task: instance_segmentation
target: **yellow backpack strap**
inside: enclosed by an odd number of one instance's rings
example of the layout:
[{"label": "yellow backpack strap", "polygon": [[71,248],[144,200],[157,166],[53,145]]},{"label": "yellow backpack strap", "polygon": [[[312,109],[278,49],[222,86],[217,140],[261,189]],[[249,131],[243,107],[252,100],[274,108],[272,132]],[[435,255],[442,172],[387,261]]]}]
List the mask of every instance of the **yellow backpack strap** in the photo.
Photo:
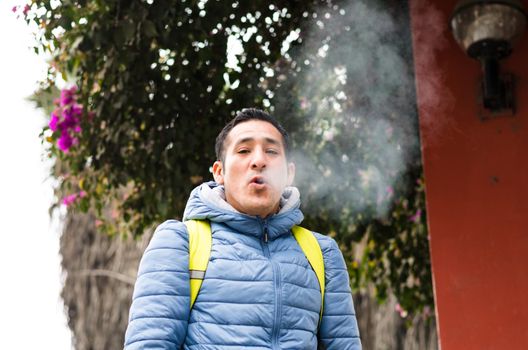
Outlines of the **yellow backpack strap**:
[{"label": "yellow backpack strap", "polygon": [[189,262],[190,284],[190,308],[192,309],[202,284],[210,257],[212,242],[212,234],[210,224],[208,221],[202,220],[189,220],[184,222],[186,223],[189,239]]},{"label": "yellow backpack strap", "polygon": [[321,248],[316,238],[311,231],[295,225],[292,229],[292,233],[303,251],[312,268],[316,274],[319,282],[321,293],[321,306],[319,323],[321,322],[323,311],[325,287],[325,275],[324,260]]}]

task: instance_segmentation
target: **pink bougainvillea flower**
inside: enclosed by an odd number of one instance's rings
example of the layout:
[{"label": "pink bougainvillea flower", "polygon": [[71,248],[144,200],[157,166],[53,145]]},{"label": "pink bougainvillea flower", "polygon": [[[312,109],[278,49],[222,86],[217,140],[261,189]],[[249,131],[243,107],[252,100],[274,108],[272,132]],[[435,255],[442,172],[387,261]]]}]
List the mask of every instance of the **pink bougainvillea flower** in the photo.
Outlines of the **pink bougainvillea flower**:
[{"label": "pink bougainvillea flower", "polygon": [[[71,88],[61,90],[61,97],[53,102],[58,106],[53,112],[50,117],[49,126],[52,131],[60,130],[60,136],[57,142],[58,148],[64,152],[66,152],[74,145],[78,144],[78,138],[74,137],[75,133],[79,133],[82,131],[81,124],[81,118],[84,112],[82,105],[76,103],[76,86],[72,86]],[[93,118],[93,113],[87,113],[88,118]]]},{"label": "pink bougainvillea flower", "polygon": [[65,119],[71,119],[73,116],[73,114],[71,106],[67,105],[66,106],[62,106],[62,115],[63,115]]},{"label": "pink bougainvillea flower", "polygon": [[22,13],[23,11],[24,16],[26,16],[30,9],[30,5],[26,4],[24,7]]},{"label": "pink bougainvillea flower", "polygon": [[72,107],[72,113],[77,116],[81,116],[83,111],[82,105],[76,104],[75,103]]},{"label": "pink bougainvillea flower", "polygon": [[75,201],[77,198],[77,194],[71,194],[69,195],[68,195],[62,199],[62,204],[65,204],[63,205],[68,206],[75,202]]},{"label": "pink bougainvillea flower", "polygon": [[73,129],[77,124],[78,126],[78,118],[74,117],[70,110],[68,109],[67,109],[63,111],[63,114],[64,118],[62,122],[62,125],[64,129]]},{"label": "pink bougainvillea flower", "polygon": [[387,198],[391,199],[394,195],[394,190],[392,186],[387,186],[386,190],[387,194]]},{"label": "pink bougainvillea flower", "polygon": [[73,144],[73,140],[69,134],[67,133],[62,133],[57,143],[58,148],[64,152],[67,152],[72,145]]},{"label": "pink bougainvillea flower", "polygon": [[310,106],[310,102],[304,97],[302,97],[300,101],[300,109],[305,110],[309,108]]},{"label": "pink bougainvillea flower", "polygon": [[67,132],[68,125],[63,121],[65,120],[58,122],[58,129],[62,132]]},{"label": "pink bougainvillea flower", "polygon": [[420,210],[422,209],[418,209],[415,214],[410,217],[409,220],[409,221],[417,223],[415,222],[418,222],[420,220],[422,211]]},{"label": "pink bougainvillea flower", "polygon": [[11,10],[13,13],[16,13],[18,9],[18,6],[13,6]]},{"label": "pink bougainvillea flower", "polygon": [[403,309],[399,303],[398,302],[395,306],[395,311],[399,313],[402,318],[403,318],[407,317],[408,313],[407,311]]},{"label": "pink bougainvillea flower", "polygon": [[51,118],[48,125],[49,125],[49,127],[52,131],[56,131],[58,127],[59,119],[59,118],[55,111],[51,113]]},{"label": "pink bougainvillea flower", "polygon": [[60,102],[61,106],[65,106],[73,102],[74,101],[74,97],[76,90],[77,90],[75,86],[74,86],[69,89],[65,89],[61,90]]},{"label": "pink bougainvillea flower", "polygon": [[86,197],[87,193],[86,192],[81,190],[80,192],[72,194],[65,196],[62,200],[62,204],[68,206],[74,203],[77,199]]}]

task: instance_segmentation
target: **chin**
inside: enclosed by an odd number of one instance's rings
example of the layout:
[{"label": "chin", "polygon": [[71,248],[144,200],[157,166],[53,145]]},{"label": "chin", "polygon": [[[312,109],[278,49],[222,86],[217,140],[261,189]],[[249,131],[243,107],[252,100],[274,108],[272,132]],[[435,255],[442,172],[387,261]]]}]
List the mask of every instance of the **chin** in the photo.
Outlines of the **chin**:
[{"label": "chin", "polygon": [[268,204],[258,203],[252,203],[252,205],[250,205],[246,206],[246,210],[244,212],[249,215],[258,216],[264,217],[268,215],[272,210]]}]

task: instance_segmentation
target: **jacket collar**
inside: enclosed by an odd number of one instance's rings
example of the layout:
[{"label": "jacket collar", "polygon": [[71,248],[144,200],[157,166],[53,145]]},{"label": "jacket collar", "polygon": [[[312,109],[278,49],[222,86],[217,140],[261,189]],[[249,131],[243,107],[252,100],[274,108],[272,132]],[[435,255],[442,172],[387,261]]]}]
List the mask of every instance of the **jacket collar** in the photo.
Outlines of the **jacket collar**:
[{"label": "jacket collar", "polygon": [[225,199],[225,194],[224,187],[212,181],[203,184],[199,186],[192,191],[184,213],[183,220],[195,219],[200,220],[208,219],[212,222],[223,223],[239,233],[260,237],[267,231],[269,239],[274,239],[281,235],[286,234],[290,230],[292,226],[299,224],[303,219],[303,215],[300,209],[300,195],[298,189],[294,187],[287,187],[284,192],[281,198],[281,208],[278,213],[263,219],[257,216],[253,216],[238,212]]}]

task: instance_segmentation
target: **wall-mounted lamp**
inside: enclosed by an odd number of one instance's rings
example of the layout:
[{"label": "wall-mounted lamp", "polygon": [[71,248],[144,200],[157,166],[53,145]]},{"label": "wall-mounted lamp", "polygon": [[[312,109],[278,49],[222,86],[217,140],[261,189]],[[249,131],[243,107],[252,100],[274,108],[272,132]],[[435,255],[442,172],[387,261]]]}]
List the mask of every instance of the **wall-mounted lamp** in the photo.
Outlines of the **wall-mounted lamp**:
[{"label": "wall-mounted lamp", "polygon": [[483,108],[493,113],[509,112],[513,114],[514,110],[513,77],[509,75],[500,73],[499,59],[500,60],[510,55],[514,44],[522,35],[526,27],[527,15],[520,0],[460,0],[456,6],[450,20],[450,24],[453,36],[468,56],[481,62],[483,71],[482,90],[482,104]]}]

